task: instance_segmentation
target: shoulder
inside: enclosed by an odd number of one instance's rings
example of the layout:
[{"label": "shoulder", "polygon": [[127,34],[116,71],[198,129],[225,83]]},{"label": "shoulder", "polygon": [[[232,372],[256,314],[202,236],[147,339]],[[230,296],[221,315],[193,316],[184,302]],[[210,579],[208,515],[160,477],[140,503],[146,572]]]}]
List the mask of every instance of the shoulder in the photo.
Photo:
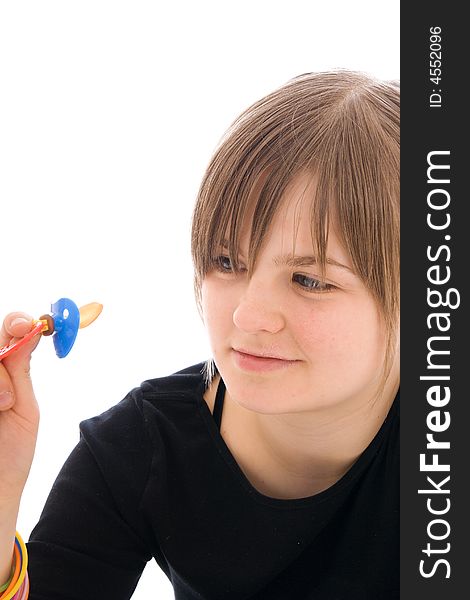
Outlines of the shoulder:
[{"label": "shoulder", "polygon": [[119,481],[135,482],[139,475],[147,478],[152,462],[156,457],[164,455],[173,448],[179,446],[200,419],[199,407],[204,391],[203,362],[182,370],[168,376],[147,380],[132,390],[119,402],[101,414],[80,422],[81,447],[85,446],[106,477],[110,478],[114,472],[119,474]]},{"label": "shoulder", "polygon": [[139,386],[133,389],[119,402],[101,414],[80,422],[80,433],[87,440],[98,438],[104,443],[118,443],[121,449],[128,444],[134,448],[137,442],[144,443],[143,430],[147,430],[149,425],[158,420],[159,415],[164,420],[172,413],[181,413],[185,406],[190,411],[204,395],[204,377],[202,372],[204,363],[199,363],[167,376],[146,380]]},{"label": "shoulder", "polygon": [[174,397],[189,396],[204,392],[204,377],[203,375],[204,363],[198,363],[174,373],[168,376],[145,380],[139,387],[132,390],[131,394],[139,396],[146,400],[153,400],[160,397],[163,398],[170,396]]}]

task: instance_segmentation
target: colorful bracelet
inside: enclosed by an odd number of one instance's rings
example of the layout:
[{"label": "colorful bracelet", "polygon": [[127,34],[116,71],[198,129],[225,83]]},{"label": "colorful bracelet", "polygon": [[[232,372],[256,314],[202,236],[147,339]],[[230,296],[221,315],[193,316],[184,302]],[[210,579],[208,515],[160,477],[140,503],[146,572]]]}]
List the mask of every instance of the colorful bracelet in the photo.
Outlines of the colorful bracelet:
[{"label": "colorful bracelet", "polygon": [[15,543],[13,557],[13,574],[11,580],[3,587],[3,591],[0,591],[0,600],[27,600],[29,593],[29,580],[27,570],[28,557],[26,547],[21,537],[17,531],[15,539]]},{"label": "colorful bracelet", "polygon": [[13,578],[14,572],[14,564],[12,564],[12,566],[9,580],[2,586],[0,588],[0,598],[2,593],[3,594],[9,586]]},{"label": "colorful bracelet", "polygon": [[0,594],[2,594],[8,588],[13,577],[14,569],[14,567],[12,567],[10,577],[8,581],[4,585],[0,587]]}]

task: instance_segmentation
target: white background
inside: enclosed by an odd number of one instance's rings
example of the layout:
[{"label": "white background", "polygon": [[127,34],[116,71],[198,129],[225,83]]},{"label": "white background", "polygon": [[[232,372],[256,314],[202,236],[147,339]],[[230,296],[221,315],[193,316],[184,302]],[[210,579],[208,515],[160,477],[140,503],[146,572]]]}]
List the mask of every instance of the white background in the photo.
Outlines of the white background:
[{"label": "white background", "polygon": [[[0,317],[13,310],[23,310],[36,317],[50,310],[50,304],[65,295],[80,305],[97,300],[105,306],[97,323],[80,332],[71,354],[63,360],[56,359],[51,340],[44,337],[33,358],[32,372],[42,414],[37,453],[23,498],[18,529],[27,539],[59,469],[78,439],[78,422],[108,408],[144,379],[164,375],[205,359],[211,355],[193,298],[191,258],[189,248],[191,212],[200,181],[213,150],[226,128],[245,107],[291,78],[302,73],[339,67],[361,70],[385,79],[399,78],[399,0],[344,0],[331,2],[262,0],[153,2],[140,0],[22,1],[0,3],[0,250],[1,254]],[[153,561],[147,566],[133,599],[173,599],[172,587]]]}]

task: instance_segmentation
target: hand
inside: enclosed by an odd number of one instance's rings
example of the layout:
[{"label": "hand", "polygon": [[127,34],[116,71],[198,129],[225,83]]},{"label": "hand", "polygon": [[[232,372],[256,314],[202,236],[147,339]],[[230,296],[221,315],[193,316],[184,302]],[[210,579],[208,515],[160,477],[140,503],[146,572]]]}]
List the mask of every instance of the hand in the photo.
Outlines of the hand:
[{"label": "hand", "polygon": [[[20,498],[27,479],[32,462],[36,443],[39,421],[39,411],[30,376],[30,363],[31,355],[42,335],[38,334],[22,347],[5,358],[0,363],[0,501],[13,500]],[[31,329],[33,325],[33,319],[24,313],[16,312],[6,316],[0,331],[0,347],[8,343],[14,338],[20,338],[26,335]]]}]

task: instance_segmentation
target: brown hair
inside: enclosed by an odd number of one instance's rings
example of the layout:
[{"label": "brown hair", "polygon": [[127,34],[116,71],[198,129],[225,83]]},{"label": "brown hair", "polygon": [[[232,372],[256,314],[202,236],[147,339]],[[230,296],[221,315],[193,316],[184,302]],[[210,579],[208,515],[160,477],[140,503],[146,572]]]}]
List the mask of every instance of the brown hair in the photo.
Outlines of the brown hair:
[{"label": "brown hair", "polygon": [[260,248],[288,185],[297,174],[308,171],[318,179],[311,207],[312,240],[321,269],[325,269],[329,221],[334,217],[340,240],[351,257],[354,270],[375,298],[383,316],[387,334],[387,346],[384,364],[384,377],[388,375],[394,351],[399,314],[399,86],[397,82],[379,81],[363,73],[342,70],[300,75],[246,109],[229,129],[213,155],[202,181],[193,215],[192,234],[192,252],[195,269],[195,290],[199,306],[202,280],[211,269],[224,239],[228,242],[228,253],[235,269],[238,264],[239,240],[255,187],[259,189],[254,208],[248,254],[248,272],[252,271]]}]

